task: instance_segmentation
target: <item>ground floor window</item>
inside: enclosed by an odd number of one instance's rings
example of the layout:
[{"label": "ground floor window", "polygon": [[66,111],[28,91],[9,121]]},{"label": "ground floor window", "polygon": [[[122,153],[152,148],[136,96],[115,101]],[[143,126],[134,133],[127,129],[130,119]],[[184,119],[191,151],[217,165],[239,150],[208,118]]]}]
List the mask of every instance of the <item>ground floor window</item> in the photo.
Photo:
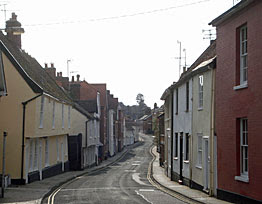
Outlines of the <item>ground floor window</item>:
[{"label": "ground floor window", "polygon": [[196,150],[198,150],[197,159],[197,165],[198,167],[202,167],[202,139],[203,135],[200,133],[198,133],[197,136],[198,145],[198,149]]},{"label": "ground floor window", "polygon": [[188,161],[189,159],[189,133],[186,133],[185,136],[185,160]]},{"label": "ground floor window", "polygon": [[241,119],[240,120],[240,144],[241,162],[241,175],[244,176],[248,176],[248,122],[247,118],[243,118]]}]

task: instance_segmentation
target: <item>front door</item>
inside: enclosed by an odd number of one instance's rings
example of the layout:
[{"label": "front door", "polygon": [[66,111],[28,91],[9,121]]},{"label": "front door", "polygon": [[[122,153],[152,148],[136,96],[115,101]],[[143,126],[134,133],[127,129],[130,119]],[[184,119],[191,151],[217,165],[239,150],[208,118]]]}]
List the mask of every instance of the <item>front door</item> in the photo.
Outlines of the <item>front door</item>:
[{"label": "front door", "polygon": [[180,155],[179,153],[180,159],[180,179],[182,182],[183,178],[183,134],[181,131],[180,136]]},{"label": "front door", "polygon": [[204,190],[208,190],[209,188],[209,157],[208,150],[209,149],[208,145],[209,147],[208,143],[208,139],[204,139]]}]

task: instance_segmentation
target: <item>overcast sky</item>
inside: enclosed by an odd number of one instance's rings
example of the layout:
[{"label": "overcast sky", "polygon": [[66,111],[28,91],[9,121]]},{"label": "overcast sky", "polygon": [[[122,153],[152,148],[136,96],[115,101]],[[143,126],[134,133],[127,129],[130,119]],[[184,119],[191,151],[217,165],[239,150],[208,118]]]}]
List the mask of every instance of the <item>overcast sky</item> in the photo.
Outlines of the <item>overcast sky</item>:
[{"label": "overcast sky", "polygon": [[[189,67],[196,59],[209,45],[209,40],[204,40],[205,35],[202,30],[215,29],[207,25],[209,22],[233,6],[233,0],[90,0],[86,1],[74,0],[46,0],[42,1],[32,0],[10,0],[8,1],[0,1],[1,7],[0,19],[1,27],[4,28],[5,17],[2,4],[6,4],[6,15],[7,21],[11,16],[11,12],[15,12],[25,31],[22,37],[22,48],[32,56],[36,58],[43,67],[45,63],[53,63],[58,71],[63,71],[63,76],[67,76],[67,59],[72,60],[69,64],[71,75],[80,74],[81,78],[90,83],[106,83],[111,93],[126,105],[136,105],[136,94],[142,93],[148,106],[153,107],[154,102],[162,105],[160,98],[165,89],[178,79],[179,71],[179,40],[183,49],[186,49],[186,63]],[[185,65],[185,60],[183,58],[181,63]],[[182,51],[182,57],[185,57],[185,52]]]}]

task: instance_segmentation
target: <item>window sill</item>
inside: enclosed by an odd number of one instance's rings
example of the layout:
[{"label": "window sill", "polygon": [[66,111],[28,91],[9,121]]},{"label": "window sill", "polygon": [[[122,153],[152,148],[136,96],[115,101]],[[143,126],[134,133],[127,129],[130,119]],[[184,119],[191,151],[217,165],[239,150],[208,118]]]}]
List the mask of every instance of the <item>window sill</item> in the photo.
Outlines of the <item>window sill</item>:
[{"label": "window sill", "polygon": [[246,83],[242,84],[239,84],[241,85],[235,86],[234,85],[233,90],[238,90],[246,88],[248,88],[248,84]]},{"label": "window sill", "polygon": [[202,170],[202,166],[196,165],[195,167]]},{"label": "window sill", "polygon": [[248,176],[240,175],[242,176],[235,176],[235,180],[247,183],[249,183],[249,179]]},{"label": "window sill", "polygon": [[202,111],[204,109],[202,108],[198,108],[198,111]]},{"label": "window sill", "polygon": [[189,164],[189,160],[184,160],[183,162],[187,164]]},{"label": "window sill", "polygon": [[178,157],[175,157],[172,159],[177,160],[178,160]]}]

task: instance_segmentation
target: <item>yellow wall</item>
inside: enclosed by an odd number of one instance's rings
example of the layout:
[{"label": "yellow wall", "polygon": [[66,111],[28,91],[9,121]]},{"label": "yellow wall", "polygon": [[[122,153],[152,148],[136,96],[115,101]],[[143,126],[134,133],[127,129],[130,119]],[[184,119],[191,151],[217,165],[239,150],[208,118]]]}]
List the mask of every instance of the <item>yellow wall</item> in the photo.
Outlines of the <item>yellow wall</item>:
[{"label": "yellow wall", "polygon": [[[21,156],[22,142],[22,112],[23,108],[21,103],[37,95],[31,89],[17,71],[11,63],[3,53],[3,61],[5,74],[6,84],[8,96],[4,96],[0,98],[0,111],[1,115],[0,120],[0,141],[1,145],[0,154],[0,168],[2,168],[2,132],[7,130],[8,134],[6,144],[6,173],[11,174],[13,178],[20,178]],[[27,106],[34,107],[34,102],[30,102],[32,103]],[[34,113],[30,113],[31,117],[35,114]],[[31,126],[34,126],[34,123],[31,123]]]},{"label": "yellow wall", "polygon": [[[8,132],[6,143],[6,174],[10,174],[12,179],[20,179],[21,170],[22,130],[23,109],[22,102],[26,101],[38,95],[32,91],[25,81],[3,53],[3,60],[7,90],[8,96],[4,96],[0,98],[0,112],[2,117],[0,117],[0,169],[2,169],[2,135],[3,130]],[[64,104],[64,128],[62,128],[62,102],[56,99],[46,95],[42,95],[45,99],[44,104],[44,111],[43,128],[39,128],[40,118],[41,96],[30,102],[26,106],[26,117],[25,140],[25,146],[26,144],[24,155],[24,177],[25,179],[26,165],[26,159],[28,159],[29,152],[28,146],[30,139],[39,138],[39,143],[42,139],[42,166],[44,167],[45,146],[43,137],[49,137],[49,165],[51,166],[57,163],[57,158],[56,135],[59,139],[59,144],[66,142],[66,146],[64,143],[64,162],[68,161],[67,145],[66,137],[69,132],[68,123],[68,104]],[[55,128],[52,128],[53,108],[53,101],[55,101]],[[72,113],[72,107],[71,109],[71,115]]]}]

